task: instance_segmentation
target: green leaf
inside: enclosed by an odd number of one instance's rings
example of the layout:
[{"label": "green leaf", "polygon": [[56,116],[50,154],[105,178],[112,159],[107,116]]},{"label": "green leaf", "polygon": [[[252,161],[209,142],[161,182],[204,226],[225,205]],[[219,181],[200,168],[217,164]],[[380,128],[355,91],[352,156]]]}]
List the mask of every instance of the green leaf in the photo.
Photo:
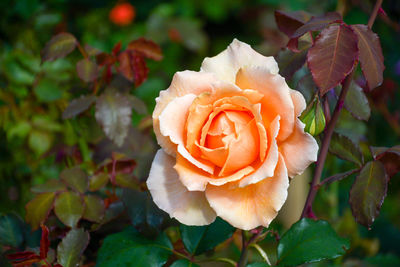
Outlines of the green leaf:
[{"label": "green leaf", "polygon": [[384,60],[380,43],[378,35],[373,32],[367,25],[358,24],[354,25],[351,25],[351,27],[358,37],[359,58],[362,70],[368,85],[369,89],[371,90],[378,86],[383,82]]},{"label": "green leaf", "polygon": [[[307,61],[314,80],[319,88],[321,96],[323,95],[343,81],[343,80],[353,69],[358,56],[357,37],[348,25],[332,25],[322,31],[315,41],[312,47],[308,50]],[[307,25],[306,23],[303,27]]]},{"label": "green leaf", "polygon": [[130,227],[122,232],[110,235],[106,237],[98,253],[97,263],[96,267],[107,267],[111,266],[116,267],[159,267],[164,266],[172,252],[173,247],[170,241],[164,233],[159,235],[156,240],[150,240],[142,237],[134,228]]},{"label": "green leaf", "polygon": [[78,61],[76,65],[76,67],[77,73],[80,79],[86,82],[91,82],[98,78],[98,66],[92,61],[88,59],[81,59],[83,60]]},{"label": "green leaf", "polygon": [[77,222],[79,221],[82,216],[84,211],[84,207],[83,202],[80,195],[74,192],[64,192],[57,196],[55,202],[55,206],[54,211],[58,218],[66,225],[72,228],[76,226]]},{"label": "green leaf", "polygon": [[362,169],[360,173],[355,180],[350,191],[349,202],[354,216],[357,222],[369,228],[379,214],[379,212],[387,193],[388,179],[384,166],[380,161],[370,161]]},{"label": "green leaf", "polygon": [[354,82],[352,82],[350,86],[344,103],[345,107],[351,114],[351,115],[357,119],[367,121],[371,115],[371,111],[369,103],[367,98],[363,91],[363,89]]},{"label": "green leaf", "polygon": [[128,97],[124,95],[112,90],[108,90],[97,98],[96,105],[96,111],[95,115],[96,119],[102,127],[107,137],[111,139],[116,144],[119,146],[122,146],[128,133],[129,127],[131,124],[131,119],[132,107]]},{"label": "green leaf", "polygon": [[164,212],[157,207],[152,200],[151,195],[147,192],[141,192],[125,188],[123,191],[122,198],[121,198],[125,206],[132,223],[141,233],[149,237],[153,237],[159,234],[160,229],[167,217],[165,212]]},{"label": "green leaf", "polygon": [[42,51],[42,62],[47,61],[52,61],[58,58],[60,58],[64,57],[70,53],[74,50],[77,44],[77,40],[76,39],[72,34],[68,33],[61,33],[54,36],[51,39],[46,45]]},{"label": "green leaf", "polygon": [[33,199],[29,202],[27,204],[25,210],[26,208],[26,215],[25,220],[31,225],[32,229],[33,230],[34,230],[38,229],[41,223],[44,222],[53,206],[54,198],[55,198],[55,194],[54,192],[51,192],[47,193],[42,193],[38,195]]},{"label": "green leaf", "polygon": [[21,245],[24,240],[23,231],[22,226],[23,228],[23,221],[17,216],[13,214],[7,214],[9,215],[4,215],[0,216],[0,244],[6,246],[11,246],[15,248],[17,248]]},{"label": "green leaf", "polygon": [[88,96],[82,96],[71,101],[63,113],[62,116],[63,119],[68,119],[74,117],[88,109],[95,101],[96,100],[96,96],[90,95],[86,95]]},{"label": "green leaf", "polygon": [[303,219],[294,224],[282,237],[278,246],[278,262],[279,266],[294,266],[306,263],[320,261],[324,259],[332,259],[341,256],[345,254],[345,250],[349,248],[349,240],[339,237],[331,226],[325,221],[321,220],[315,221],[304,217]]},{"label": "green leaf", "polygon": [[53,81],[49,79],[44,78],[39,81],[39,83],[35,86],[33,90],[35,94],[39,101],[44,102],[49,102],[57,100],[61,98],[63,93],[58,84]]},{"label": "green leaf", "polygon": [[96,191],[105,186],[107,183],[109,179],[109,175],[106,173],[100,172],[100,173],[93,175],[89,180],[89,191]]},{"label": "green leaf", "polygon": [[181,237],[187,251],[193,255],[197,255],[212,249],[219,244],[230,238],[236,229],[222,219],[218,217],[212,224],[205,226],[189,226],[181,224],[180,227]]},{"label": "green leaf", "polygon": [[329,151],[337,156],[342,159],[350,161],[360,166],[363,164],[363,156],[361,152],[359,147],[355,144],[347,137],[343,135],[337,133],[333,133],[330,146],[329,147]]},{"label": "green leaf", "polygon": [[26,121],[18,121],[20,122],[16,122],[16,124],[12,125],[11,126],[7,131],[7,137],[8,139],[12,139],[15,135],[16,136],[20,138],[24,138],[28,135],[32,128],[30,123]]},{"label": "green leaf", "polygon": [[104,202],[103,201],[100,197],[93,195],[86,195],[88,196],[84,196],[85,208],[84,215],[83,213],[83,218],[94,222],[101,222],[104,216],[105,210]]},{"label": "green leaf", "polygon": [[88,179],[87,175],[79,166],[75,166],[75,167],[67,169],[65,169],[61,172],[60,177],[63,181],[65,181],[68,186],[80,193],[85,193],[88,187]]},{"label": "green leaf", "polygon": [[389,267],[396,267],[400,266],[400,258],[397,256],[393,254],[379,254],[372,257],[365,259],[366,262],[373,265],[374,266],[378,267],[382,266]]},{"label": "green leaf", "polygon": [[134,175],[133,174],[129,174],[121,173],[116,175],[115,180],[116,184],[122,187],[130,188],[132,189],[136,189],[138,184]]},{"label": "green leaf", "polygon": [[253,262],[255,263],[251,263],[246,266],[247,267],[268,267],[269,265],[265,263],[261,262]]},{"label": "green leaf", "polygon": [[46,131],[32,130],[29,135],[28,142],[29,146],[36,154],[37,155],[41,155],[49,149],[51,145],[52,141],[52,136],[47,132]]},{"label": "green leaf", "polygon": [[288,49],[284,49],[286,50],[281,50],[276,57],[276,61],[278,62],[279,69],[279,73],[288,80],[291,79],[295,72],[299,70],[304,64],[306,60],[307,50],[308,49],[304,49],[297,53],[295,53]]},{"label": "green leaf", "polygon": [[37,185],[32,187],[31,190],[32,192],[37,193],[55,192],[64,190],[66,189],[66,185],[61,181],[56,179],[49,179],[51,180],[47,180],[44,184]]},{"label": "green leaf", "polygon": [[71,229],[58,245],[57,250],[57,259],[58,263],[65,267],[77,267],[81,256],[83,252],[86,248],[89,242],[90,237],[88,232],[84,231],[84,229],[81,228],[77,229]]},{"label": "green leaf", "polygon": [[186,259],[181,259],[176,261],[171,265],[169,266],[171,267],[200,267],[200,266]]}]

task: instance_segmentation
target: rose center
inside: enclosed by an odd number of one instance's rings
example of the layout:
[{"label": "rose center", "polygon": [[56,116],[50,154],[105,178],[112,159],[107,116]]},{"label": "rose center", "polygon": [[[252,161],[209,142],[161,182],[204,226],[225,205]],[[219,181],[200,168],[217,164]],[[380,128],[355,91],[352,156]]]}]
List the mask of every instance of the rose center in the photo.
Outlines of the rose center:
[{"label": "rose center", "polygon": [[203,158],[205,158],[221,168],[218,176],[225,176],[239,169],[247,166],[255,161],[259,153],[259,135],[254,118],[247,112],[243,111],[226,110],[219,113],[212,122],[208,131],[204,146],[208,149],[203,149]]}]

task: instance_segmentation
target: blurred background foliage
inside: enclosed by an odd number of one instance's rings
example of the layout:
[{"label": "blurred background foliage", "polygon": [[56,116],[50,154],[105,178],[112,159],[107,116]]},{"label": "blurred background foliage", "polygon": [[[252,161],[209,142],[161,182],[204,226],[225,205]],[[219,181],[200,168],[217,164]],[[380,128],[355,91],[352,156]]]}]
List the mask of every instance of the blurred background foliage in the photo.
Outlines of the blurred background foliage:
[{"label": "blurred background foliage", "polygon": [[[151,129],[151,114],[160,90],[167,88],[174,72],[188,69],[197,71],[204,57],[214,55],[223,50],[235,38],[248,43],[264,55],[276,55],[287,44],[288,38],[277,29],[274,17],[274,10],[303,10],[316,15],[335,10],[343,14],[346,23],[366,23],[374,1],[348,0],[206,0],[202,1],[190,0],[159,1],[155,0],[121,2],[101,0],[2,0],[0,6],[0,214],[11,214],[24,218],[26,204],[34,195],[30,188],[44,183],[48,180],[58,178],[64,168],[79,164],[92,176],[97,165],[110,157],[112,150],[123,153],[138,162],[134,172],[139,181],[145,181],[157,145]],[[94,107],[85,115],[66,120],[62,120],[62,114],[70,101],[81,95],[91,93],[92,88],[77,78],[75,64],[82,57],[77,50],[66,58],[41,64],[40,52],[53,35],[65,31],[72,33],[80,42],[109,53],[119,41],[124,49],[129,42],[143,36],[161,45],[164,57],[162,61],[148,61],[150,72],[147,80],[137,88],[132,87],[128,90],[146,104],[141,113],[133,112],[132,127],[122,148],[118,148],[105,137],[94,117]],[[330,262],[330,265],[361,266],[363,259],[368,258],[371,264],[385,261],[395,263],[400,255],[400,184],[398,175],[391,179],[387,196],[379,216],[370,230],[356,224],[351,214],[348,202],[348,195],[354,176],[322,189],[315,202],[315,212],[318,217],[329,220],[341,236],[351,238],[351,248],[345,258]],[[372,115],[368,122],[356,121],[344,110],[337,130],[360,143],[365,154],[369,158],[368,146],[392,146],[400,143],[400,23],[400,2],[396,0],[385,0],[382,5],[387,15],[377,19],[373,29],[380,37],[385,60],[384,83],[368,95],[372,110]],[[352,169],[352,164],[329,155],[323,177]],[[238,236],[234,233],[232,242],[216,249],[237,258],[239,254]],[[37,232],[31,234],[26,224],[24,241],[26,246],[37,247],[41,236]],[[110,12],[117,4],[131,3],[134,9]],[[293,89],[306,71],[302,69],[295,73],[290,85]],[[87,258],[92,262],[96,256],[96,246],[89,245]],[[273,254],[274,248],[271,244],[272,237],[264,240],[261,245]],[[275,221],[272,227],[281,233],[286,229],[282,221]],[[99,238],[122,229],[115,226],[99,234]],[[177,231],[173,226],[166,231],[173,238]],[[259,259],[256,253],[251,253],[250,261]],[[108,192],[104,189],[100,194],[105,198]],[[329,266],[324,261],[320,266]]]}]

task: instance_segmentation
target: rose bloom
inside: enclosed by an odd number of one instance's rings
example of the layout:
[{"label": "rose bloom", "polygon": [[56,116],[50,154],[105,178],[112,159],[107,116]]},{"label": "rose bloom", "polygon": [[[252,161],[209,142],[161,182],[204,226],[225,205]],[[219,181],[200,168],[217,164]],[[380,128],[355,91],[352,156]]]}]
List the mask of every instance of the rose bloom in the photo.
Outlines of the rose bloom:
[{"label": "rose bloom", "polygon": [[268,227],[286,200],[290,177],[300,174],[317,158],[318,146],[314,138],[303,130],[305,126],[298,118],[307,105],[301,93],[289,88],[283,77],[278,74],[278,66],[273,57],[266,57],[256,52],[248,45],[235,39],[226,50],[214,57],[204,59],[200,72],[186,71],[176,73],[169,88],[160,92],[153,115],[153,126],[160,147],[152,164],[147,185],[155,203],[172,217],[187,225],[205,225],[213,222],[219,216],[237,228],[248,230],[260,226]]},{"label": "rose bloom", "polygon": [[129,3],[122,3],[115,6],[114,6],[110,12],[109,17],[112,22],[117,25],[121,26],[125,26],[131,24],[136,15],[136,12],[134,6],[133,6]]}]

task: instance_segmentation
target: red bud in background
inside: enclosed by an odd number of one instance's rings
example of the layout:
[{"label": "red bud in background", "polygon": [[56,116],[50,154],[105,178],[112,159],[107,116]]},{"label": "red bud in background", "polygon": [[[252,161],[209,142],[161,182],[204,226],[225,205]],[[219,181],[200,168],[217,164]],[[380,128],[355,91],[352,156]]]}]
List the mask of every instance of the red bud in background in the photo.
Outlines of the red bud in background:
[{"label": "red bud in background", "polygon": [[133,6],[129,3],[121,3],[123,4],[118,4],[114,6],[110,12],[109,17],[112,22],[117,25],[121,26],[125,26],[131,24],[134,19],[136,15],[136,12],[134,6]]}]

